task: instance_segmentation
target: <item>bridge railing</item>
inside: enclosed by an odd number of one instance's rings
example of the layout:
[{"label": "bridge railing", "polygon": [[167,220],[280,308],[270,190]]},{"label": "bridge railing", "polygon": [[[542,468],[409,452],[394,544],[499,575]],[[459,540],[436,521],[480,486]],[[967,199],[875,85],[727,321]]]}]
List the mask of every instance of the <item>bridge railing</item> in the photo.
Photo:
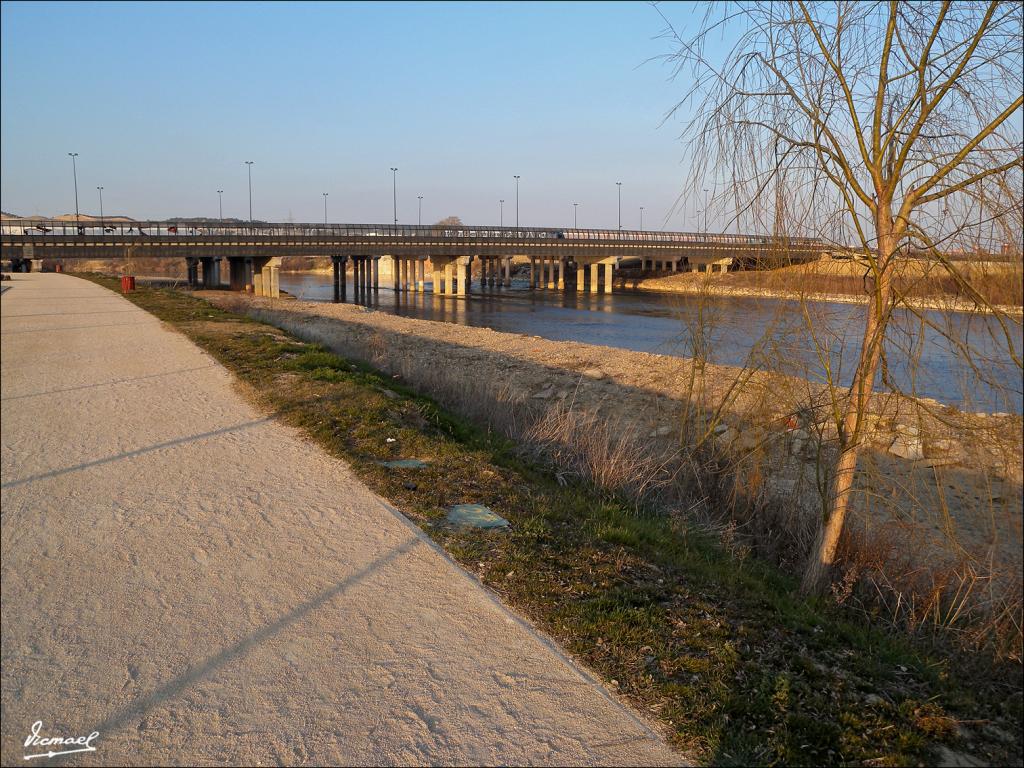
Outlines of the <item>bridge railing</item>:
[{"label": "bridge railing", "polygon": [[781,246],[823,248],[823,241],[811,238],[777,238],[772,236],[686,232],[523,227],[368,224],[333,224],[205,221],[201,222],[167,221],[85,221],[42,219],[18,219],[0,221],[0,232],[5,235],[19,235],[33,238],[76,237],[110,238],[115,237],[142,238],[151,236],[192,238],[201,237],[293,237],[330,239],[371,237],[425,239],[476,239],[517,241],[562,240],[573,242],[652,242],[710,244],[777,247]]}]

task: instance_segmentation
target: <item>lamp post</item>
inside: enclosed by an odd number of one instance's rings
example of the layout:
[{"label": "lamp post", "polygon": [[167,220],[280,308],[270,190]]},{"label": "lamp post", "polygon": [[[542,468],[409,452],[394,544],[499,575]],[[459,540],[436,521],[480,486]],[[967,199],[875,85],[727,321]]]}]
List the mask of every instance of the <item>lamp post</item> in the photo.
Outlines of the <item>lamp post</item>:
[{"label": "lamp post", "polygon": [[519,223],[519,185],[520,175],[514,175],[515,183],[515,192],[516,196],[515,200],[516,214],[516,226],[518,229]]},{"label": "lamp post", "polygon": [[104,188],[103,186],[97,186],[96,189],[98,190],[99,196],[100,215],[101,229],[105,228],[104,227],[104,218],[103,205],[102,192]]},{"label": "lamp post", "polygon": [[644,228],[643,225],[643,215],[644,207],[640,205],[640,231],[642,232]]},{"label": "lamp post", "polygon": [[703,189],[704,195],[704,234],[707,235],[708,231],[708,189]]},{"label": "lamp post", "polygon": [[74,192],[75,196],[76,227],[80,227],[79,214],[78,192],[77,187],[77,178],[76,159],[79,153],[73,153],[69,152],[68,155],[72,157],[73,165]]},{"label": "lamp post", "polygon": [[393,221],[396,226],[397,224],[397,167],[391,167],[390,169],[393,173]]},{"label": "lamp post", "polygon": [[219,217],[220,221],[223,221],[223,217],[222,198],[223,190],[217,190],[218,195],[219,211]]},{"label": "lamp post", "polygon": [[329,193],[325,192],[322,193],[324,204],[324,221],[325,227],[328,223],[327,202],[327,198]]},{"label": "lamp post", "polygon": [[574,212],[574,229],[578,228],[577,219],[577,214],[578,202],[573,202]]},{"label": "lamp post", "polygon": [[418,202],[418,226],[422,226],[422,205],[423,195],[417,196]]},{"label": "lamp post", "polygon": [[616,182],[618,190],[618,230],[622,231],[621,214],[621,190],[622,182]]},{"label": "lamp post", "polygon": [[499,226],[503,228],[503,209],[504,199],[499,199]]},{"label": "lamp post", "polygon": [[253,221],[252,206],[252,195],[251,172],[251,167],[254,161],[245,161],[248,171],[248,180],[249,202],[249,222],[251,226]]}]

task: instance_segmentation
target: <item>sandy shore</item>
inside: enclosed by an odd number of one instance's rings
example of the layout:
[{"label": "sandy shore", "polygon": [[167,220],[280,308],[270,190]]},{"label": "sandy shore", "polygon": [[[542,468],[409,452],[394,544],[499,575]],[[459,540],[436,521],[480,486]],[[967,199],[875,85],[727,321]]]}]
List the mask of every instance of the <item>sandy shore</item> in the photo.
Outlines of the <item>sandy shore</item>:
[{"label": "sandy shore", "polygon": [[30,274],[4,284],[2,347],[2,763],[22,764],[32,722],[43,721],[43,736],[97,734],[96,752],[69,756],[72,764],[661,764],[682,762],[641,720],[444,556],[421,533],[354,478],[347,466],[248,405],[225,370],[187,340],[116,294],[67,275]]}]

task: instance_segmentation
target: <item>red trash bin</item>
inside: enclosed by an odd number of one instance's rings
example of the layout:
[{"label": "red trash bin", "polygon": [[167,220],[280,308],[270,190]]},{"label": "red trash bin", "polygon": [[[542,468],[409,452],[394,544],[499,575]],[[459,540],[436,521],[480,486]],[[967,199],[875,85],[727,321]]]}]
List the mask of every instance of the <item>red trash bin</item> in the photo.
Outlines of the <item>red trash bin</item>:
[{"label": "red trash bin", "polygon": [[133,276],[125,275],[121,277],[121,284],[122,292],[125,293],[135,290],[135,277]]},{"label": "red trash bin", "polygon": [[62,273],[63,269],[61,263],[57,263],[54,268],[55,273]]}]

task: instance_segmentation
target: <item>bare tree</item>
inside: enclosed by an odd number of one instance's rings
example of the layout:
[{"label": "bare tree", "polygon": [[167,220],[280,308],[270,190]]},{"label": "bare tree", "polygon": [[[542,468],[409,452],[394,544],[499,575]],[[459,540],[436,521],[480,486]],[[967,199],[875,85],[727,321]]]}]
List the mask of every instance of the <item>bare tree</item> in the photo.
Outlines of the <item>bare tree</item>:
[{"label": "bare tree", "polygon": [[435,226],[462,226],[463,223],[459,216],[448,216],[438,221]]},{"label": "bare tree", "polygon": [[[1021,204],[1022,4],[1018,2],[788,2],[731,2],[711,6],[692,35],[682,36],[666,19],[676,72],[692,74],[692,87],[673,111],[694,107],[687,131],[692,150],[690,190],[695,191],[712,180],[734,207],[736,220],[771,220],[781,181],[785,184],[787,213],[821,236],[867,255],[867,302],[861,349],[848,393],[836,415],[839,449],[820,530],[802,582],[805,592],[821,592],[828,583],[849,504],[859,455],[865,442],[866,411],[883,353],[886,330],[895,307],[904,301],[892,277],[902,254],[926,252],[956,277],[959,267],[944,255],[956,241],[984,242],[983,233],[1014,231]],[[961,278],[965,293],[980,304],[985,301]],[[982,216],[953,216],[976,205]]]}]

